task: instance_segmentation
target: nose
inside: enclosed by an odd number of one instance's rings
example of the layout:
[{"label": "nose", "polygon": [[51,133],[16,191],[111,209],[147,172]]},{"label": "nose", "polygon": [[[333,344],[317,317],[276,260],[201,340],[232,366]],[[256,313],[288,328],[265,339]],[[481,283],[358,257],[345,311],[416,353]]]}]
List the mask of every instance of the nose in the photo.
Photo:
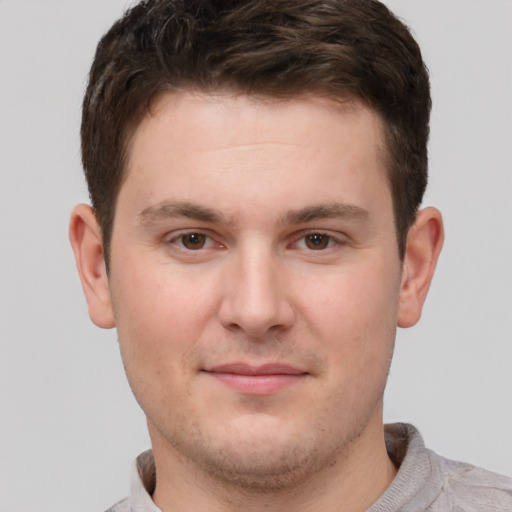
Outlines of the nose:
[{"label": "nose", "polygon": [[219,321],[227,330],[242,332],[252,339],[263,339],[271,333],[276,333],[286,330],[294,323],[295,313],[290,299],[287,295],[286,279],[277,256],[273,255],[271,251],[261,248],[248,249],[238,251],[226,269],[224,284],[224,291],[219,311]]}]

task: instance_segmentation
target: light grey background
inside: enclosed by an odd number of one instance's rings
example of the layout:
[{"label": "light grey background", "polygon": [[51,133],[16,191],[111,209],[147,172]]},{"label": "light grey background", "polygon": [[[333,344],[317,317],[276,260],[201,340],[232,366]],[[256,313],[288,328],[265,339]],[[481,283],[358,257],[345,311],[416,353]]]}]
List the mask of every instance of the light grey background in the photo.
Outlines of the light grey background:
[{"label": "light grey background", "polygon": [[[102,331],[90,324],[67,238],[67,220],[73,204],[88,200],[80,165],[78,135],[81,97],[96,41],[129,3],[124,0],[0,0],[0,510],[7,512],[101,511],[126,494],[128,467],[133,457],[149,445],[143,415],[132,397],[123,374],[114,331]],[[508,0],[388,0],[388,4],[415,30],[431,72],[434,104],[431,145],[431,182],[426,204],[434,204],[444,211],[447,240],[420,325],[400,333],[387,391],[386,420],[406,420],[418,425],[430,447],[443,454],[512,475],[512,225],[512,2]]]}]

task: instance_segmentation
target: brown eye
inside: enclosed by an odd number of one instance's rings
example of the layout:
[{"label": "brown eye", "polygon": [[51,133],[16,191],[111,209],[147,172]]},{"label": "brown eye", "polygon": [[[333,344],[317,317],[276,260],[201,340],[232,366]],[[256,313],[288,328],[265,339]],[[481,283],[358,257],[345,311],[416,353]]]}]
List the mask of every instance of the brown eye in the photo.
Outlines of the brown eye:
[{"label": "brown eye", "polygon": [[330,240],[329,236],[322,234],[315,233],[306,236],[305,239],[306,245],[309,249],[316,250],[321,250],[327,248],[329,244]]},{"label": "brown eye", "polygon": [[182,236],[181,239],[183,246],[190,250],[197,250],[203,248],[205,244],[206,240],[206,236],[202,234],[198,233],[191,233]]}]

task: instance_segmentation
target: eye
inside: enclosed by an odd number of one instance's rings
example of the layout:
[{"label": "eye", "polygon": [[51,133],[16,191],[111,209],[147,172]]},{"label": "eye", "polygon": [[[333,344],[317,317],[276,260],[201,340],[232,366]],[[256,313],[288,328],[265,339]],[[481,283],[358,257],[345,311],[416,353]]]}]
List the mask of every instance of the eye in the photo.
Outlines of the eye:
[{"label": "eye", "polygon": [[308,235],[304,237],[305,244],[308,249],[315,250],[322,250],[328,248],[332,243],[331,238],[327,235],[319,233],[313,233]]},{"label": "eye", "polygon": [[187,229],[177,230],[166,234],[162,240],[162,246],[167,253],[172,257],[187,262],[199,262],[209,260],[218,256],[227,248],[219,239],[220,238],[216,232],[210,232],[210,230],[200,230],[196,231],[192,229]]},{"label": "eye", "polygon": [[205,247],[207,241],[207,237],[203,234],[199,233],[188,233],[180,237],[180,242],[186,249],[191,250],[197,250],[201,249]]}]

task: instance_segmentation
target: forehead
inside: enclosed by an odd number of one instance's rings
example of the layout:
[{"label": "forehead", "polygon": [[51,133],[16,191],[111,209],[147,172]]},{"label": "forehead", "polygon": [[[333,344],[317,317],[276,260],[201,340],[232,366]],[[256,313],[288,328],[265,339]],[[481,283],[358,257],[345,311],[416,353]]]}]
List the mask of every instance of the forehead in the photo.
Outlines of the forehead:
[{"label": "forehead", "polygon": [[[388,157],[384,133],[385,127],[381,116],[372,108],[355,97],[332,98],[322,94],[303,94],[287,98],[282,98],[234,93],[228,90],[209,92],[190,90],[162,93],[154,98],[147,113],[139,122],[128,145],[127,157],[127,170],[133,167],[133,154],[141,149],[141,140],[152,138],[159,133],[169,136],[173,128],[175,143],[181,138],[185,145],[182,149],[200,146],[204,149],[223,146],[219,142],[222,137],[225,147],[247,141],[248,133],[256,143],[288,142],[292,144],[302,139],[311,140],[315,137],[323,138],[324,146],[330,144],[335,147],[340,145],[339,132],[348,119],[351,125],[343,135],[347,138],[357,138],[363,129],[367,139],[381,155],[384,163]],[[149,130],[152,136],[147,137]]]},{"label": "forehead", "polygon": [[[192,195],[197,199],[208,202],[217,193],[225,198],[230,195],[253,197],[256,193],[272,195],[297,192],[297,203],[304,188],[314,185],[318,194],[333,195],[332,186],[342,178],[345,189],[358,192],[372,182],[374,186],[389,189],[385,164],[382,121],[377,113],[358,100],[333,101],[321,96],[304,95],[287,99],[273,99],[222,92],[209,94],[193,91],[164,94],[157,98],[133,135],[128,154],[125,180],[133,183],[131,188],[150,197],[147,201],[167,200],[166,194],[183,197],[188,201]],[[290,207],[303,207],[299,204]]]}]

